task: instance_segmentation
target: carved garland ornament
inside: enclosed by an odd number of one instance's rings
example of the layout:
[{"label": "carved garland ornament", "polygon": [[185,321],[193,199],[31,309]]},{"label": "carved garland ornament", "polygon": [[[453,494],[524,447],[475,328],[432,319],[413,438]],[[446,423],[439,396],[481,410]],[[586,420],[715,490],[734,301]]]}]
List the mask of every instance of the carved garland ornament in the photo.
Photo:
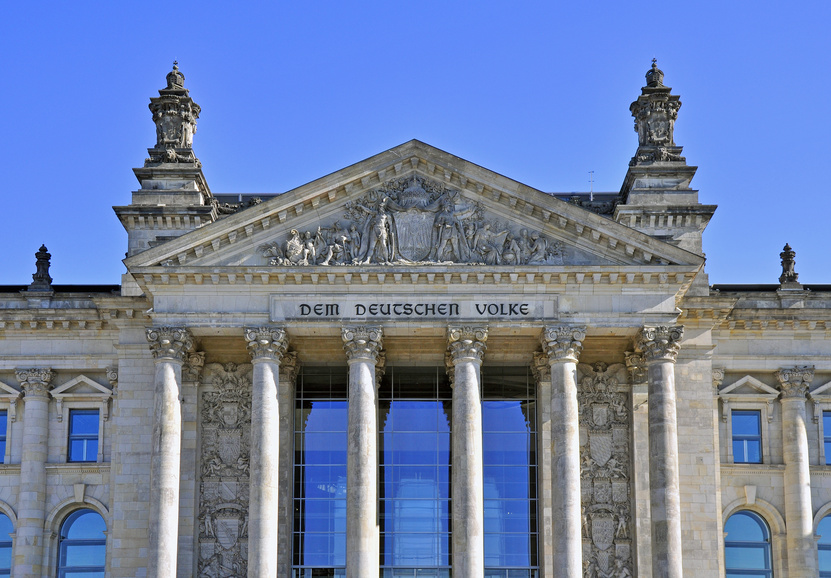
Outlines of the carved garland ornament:
[{"label": "carved garland ornament", "polygon": [[207,366],[201,398],[201,436],[200,472],[199,535],[198,574],[207,577],[245,576],[247,572],[247,557],[251,400],[251,365],[228,364],[211,364]]},{"label": "carved garland ornament", "polygon": [[581,448],[581,480],[584,576],[588,578],[632,576],[631,536],[632,528],[629,439],[630,433],[630,411],[628,401],[627,370],[623,364],[608,365],[602,362],[591,365],[581,364],[577,367],[581,378],[578,395]]},{"label": "carved garland ornament", "polygon": [[485,217],[482,205],[464,200],[458,192],[415,176],[392,180],[355,201],[347,202],[342,221],[336,221],[329,227],[319,226],[314,232],[291,229],[288,240],[261,245],[258,250],[272,266],[349,265],[383,264],[388,265],[430,263],[462,263],[496,265],[524,265],[563,264],[564,247],[561,242],[551,240],[537,232],[522,228],[517,230],[498,220]]}]

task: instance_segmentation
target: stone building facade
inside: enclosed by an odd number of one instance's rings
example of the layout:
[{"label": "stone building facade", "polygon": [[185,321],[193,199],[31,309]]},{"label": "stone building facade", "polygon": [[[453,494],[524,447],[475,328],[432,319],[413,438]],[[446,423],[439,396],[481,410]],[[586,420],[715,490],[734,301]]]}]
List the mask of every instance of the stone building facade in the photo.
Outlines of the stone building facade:
[{"label": "stone building facade", "polygon": [[211,193],[192,146],[199,112],[176,65],[150,106],[158,137],[143,166],[134,170],[141,187],[115,212],[128,233],[127,272],[118,286],[64,286],[51,283],[47,247],[41,247],[31,285],[0,287],[0,433],[4,435],[0,483],[0,573],[22,576],[190,577],[195,576],[297,576],[506,578],[739,576],[815,577],[831,568],[831,286],[800,284],[791,247],[784,247],[780,283],[761,286],[710,286],[704,268],[702,234],[716,207],[700,203],[691,183],[697,167],[688,165],[672,135],[680,104],[654,63],[641,94],[630,106],[639,140],[619,193],[584,196],[542,192],[415,140],[287,192],[257,200]]}]

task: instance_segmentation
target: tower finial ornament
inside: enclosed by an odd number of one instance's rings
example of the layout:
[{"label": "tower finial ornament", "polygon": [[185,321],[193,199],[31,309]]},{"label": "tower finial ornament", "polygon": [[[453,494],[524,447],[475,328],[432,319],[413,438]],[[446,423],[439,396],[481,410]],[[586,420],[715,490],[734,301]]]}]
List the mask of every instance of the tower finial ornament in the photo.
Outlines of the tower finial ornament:
[{"label": "tower finial ornament", "polygon": [[36,259],[36,273],[32,274],[33,281],[28,288],[28,291],[37,291],[48,292],[53,290],[51,283],[52,279],[49,273],[51,255],[48,251],[45,245],[42,245],[37,253],[35,253]]},{"label": "tower finial ornament", "polygon": [[788,286],[792,287],[795,285],[799,285],[798,280],[798,273],[795,272],[795,251],[786,243],[780,255],[782,269],[782,273],[779,279],[780,283],[783,287]]},{"label": "tower finial ornament", "polygon": [[174,60],[172,69],[166,76],[166,88],[159,90],[159,96],[151,98],[150,108],[156,128],[157,143],[149,150],[150,158],[145,162],[145,166],[167,163],[199,163],[192,150],[193,138],[201,109],[189,96],[189,92],[184,85],[185,75],[178,69],[178,61]]},{"label": "tower finial ornament", "polygon": [[647,87],[654,88],[664,87],[663,82],[664,73],[657,66],[657,59],[653,57],[651,68],[646,74]]}]

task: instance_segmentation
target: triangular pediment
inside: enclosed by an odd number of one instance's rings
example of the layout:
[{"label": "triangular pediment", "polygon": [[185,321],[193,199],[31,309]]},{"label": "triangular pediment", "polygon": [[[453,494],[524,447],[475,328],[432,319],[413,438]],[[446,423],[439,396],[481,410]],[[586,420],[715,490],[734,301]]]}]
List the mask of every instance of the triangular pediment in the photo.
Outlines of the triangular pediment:
[{"label": "triangular pediment", "polygon": [[112,391],[88,377],[84,375],[80,375],[61,385],[51,390],[52,397],[57,398],[93,398],[97,399],[108,397],[112,395]]},{"label": "triangular pediment", "polygon": [[703,262],[703,258],[415,140],[275,197],[125,260],[128,269],[134,272],[144,268],[240,267],[273,268],[352,266],[357,265],[403,267],[427,264],[448,266],[482,264],[495,267],[538,266],[651,266],[682,265],[696,270]]},{"label": "triangular pediment", "polygon": [[815,398],[820,396],[825,397],[831,399],[831,381],[828,382],[817,387],[810,392],[810,395]]},{"label": "triangular pediment", "polygon": [[778,396],[780,392],[774,388],[767,385],[755,378],[749,375],[743,377],[732,384],[725,387],[719,391],[719,395],[723,397],[728,396]]},{"label": "triangular pediment", "polygon": [[20,395],[20,391],[19,391],[10,385],[0,380],[0,397],[4,397],[9,396],[16,397]]}]

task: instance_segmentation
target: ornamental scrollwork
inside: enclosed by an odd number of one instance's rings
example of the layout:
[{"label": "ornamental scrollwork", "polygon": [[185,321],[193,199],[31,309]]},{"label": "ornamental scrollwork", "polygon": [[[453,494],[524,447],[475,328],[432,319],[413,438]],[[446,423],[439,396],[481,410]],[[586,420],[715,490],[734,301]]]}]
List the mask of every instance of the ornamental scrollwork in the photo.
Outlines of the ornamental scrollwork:
[{"label": "ornamental scrollwork", "polygon": [[199,541],[198,567],[200,576],[245,576],[247,571],[247,552],[250,461],[251,381],[251,365],[215,364],[206,365],[203,379],[200,421],[202,443],[200,456]]},{"label": "ornamental scrollwork", "polygon": [[448,328],[447,333],[449,360],[450,365],[454,366],[461,360],[473,359],[481,363],[485,351],[487,347],[488,328],[483,326],[459,326]]},{"label": "ornamental scrollwork", "polygon": [[375,365],[382,349],[383,331],[380,326],[358,326],[356,327],[346,327],[342,328],[342,338],[348,361],[360,359],[370,361]]},{"label": "ornamental scrollwork", "polygon": [[602,577],[632,576],[631,538],[632,534],[631,480],[629,443],[630,429],[629,374],[625,365],[600,363],[578,365],[579,386],[578,398],[581,448],[581,501],[584,548],[584,577]]},{"label": "ornamental scrollwork", "polygon": [[257,251],[273,266],[299,266],[452,264],[521,265],[563,264],[565,245],[527,228],[515,228],[497,219],[488,218],[480,204],[463,198],[459,192],[417,176],[389,181],[358,199],[347,203],[342,217],[330,226],[318,226],[315,231],[291,229],[287,239],[261,245]]},{"label": "ornamental scrollwork", "polygon": [[157,327],[146,329],[146,337],[151,351],[155,359],[172,359],[184,363],[186,354],[193,349],[193,338],[189,330],[179,327]]}]

